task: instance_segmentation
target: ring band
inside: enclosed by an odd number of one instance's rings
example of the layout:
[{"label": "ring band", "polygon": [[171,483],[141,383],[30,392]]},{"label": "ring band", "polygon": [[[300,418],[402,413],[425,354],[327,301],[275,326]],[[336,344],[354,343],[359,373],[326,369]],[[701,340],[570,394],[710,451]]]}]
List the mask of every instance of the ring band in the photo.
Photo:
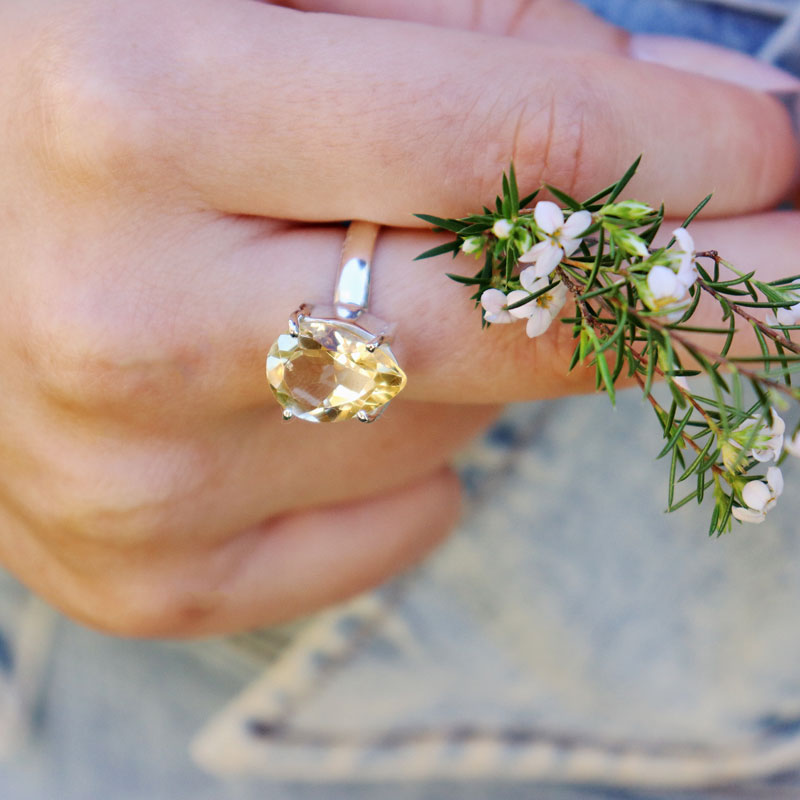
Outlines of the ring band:
[{"label": "ring band", "polygon": [[333,304],[302,303],[289,319],[287,332],[279,336],[270,349],[266,363],[267,380],[273,393],[283,409],[283,417],[287,420],[295,418],[313,422],[331,422],[354,418],[364,422],[372,422],[383,413],[387,404],[405,387],[406,377],[389,348],[394,328],[368,312],[371,277],[371,262],[380,226],[368,222],[354,221],[349,224],[342,248]]},{"label": "ring band", "polygon": [[343,319],[356,319],[368,309],[371,275],[371,262],[380,226],[367,222],[355,221],[349,224],[347,233],[343,242],[334,296],[334,303],[339,317]]}]

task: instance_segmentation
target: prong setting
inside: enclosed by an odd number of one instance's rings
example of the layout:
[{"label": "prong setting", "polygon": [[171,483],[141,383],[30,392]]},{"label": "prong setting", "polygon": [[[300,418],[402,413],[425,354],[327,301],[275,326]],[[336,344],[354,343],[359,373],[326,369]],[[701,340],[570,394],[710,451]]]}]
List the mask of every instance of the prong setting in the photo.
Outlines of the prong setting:
[{"label": "prong setting", "polygon": [[302,303],[291,315],[288,322],[289,334],[296,339],[299,335],[299,324],[305,319],[307,315],[311,313],[312,307],[309,303]]},{"label": "prong setting", "polygon": [[382,333],[375,336],[366,346],[367,352],[374,353],[377,348],[384,344],[389,343],[389,338],[383,333]]}]

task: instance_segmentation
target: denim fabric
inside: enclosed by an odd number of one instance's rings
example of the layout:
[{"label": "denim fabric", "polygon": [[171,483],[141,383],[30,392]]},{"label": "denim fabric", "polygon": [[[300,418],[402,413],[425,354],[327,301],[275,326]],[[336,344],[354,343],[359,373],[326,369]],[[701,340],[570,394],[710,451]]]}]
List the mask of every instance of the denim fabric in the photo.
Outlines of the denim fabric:
[{"label": "denim fabric", "polygon": [[[456,536],[421,568],[389,586],[292,628],[195,643],[126,642],[93,633],[62,619],[51,635],[52,617],[9,578],[0,579],[0,708],[8,732],[0,753],[11,751],[33,722],[32,737],[0,766],[0,798],[11,800],[212,800],[458,800],[544,798],[548,800],[795,798],[800,796],[800,555],[800,496],[788,491],[766,525],[712,541],[705,536],[706,512],[691,508],[661,516],[665,467],[651,458],[661,445],[649,410],[635,393],[622,393],[616,412],[600,396],[513,407],[496,428],[464,454],[458,467],[470,494],[470,513]],[[800,4],[791,0],[586,0],[586,5],[631,30],[694,36],[766,56],[800,72]],[[617,522],[600,526],[599,509]],[[40,658],[49,636],[50,660]]]}]

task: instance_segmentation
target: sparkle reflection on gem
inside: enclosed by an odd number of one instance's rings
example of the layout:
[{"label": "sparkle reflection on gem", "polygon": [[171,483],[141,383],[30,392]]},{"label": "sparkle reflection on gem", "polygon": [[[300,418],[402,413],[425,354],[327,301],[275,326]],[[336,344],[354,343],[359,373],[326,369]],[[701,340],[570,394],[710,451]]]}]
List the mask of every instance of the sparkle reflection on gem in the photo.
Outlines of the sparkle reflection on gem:
[{"label": "sparkle reflection on gem", "polygon": [[373,335],[348,322],[307,317],[301,320],[297,337],[285,334],[278,337],[267,356],[267,376],[271,389],[282,406],[299,418],[317,422],[335,421],[352,418],[362,410],[368,414],[383,406],[399,393],[405,385],[406,378],[387,345],[383,344],[370,353],[366,346],[373,339]]}]

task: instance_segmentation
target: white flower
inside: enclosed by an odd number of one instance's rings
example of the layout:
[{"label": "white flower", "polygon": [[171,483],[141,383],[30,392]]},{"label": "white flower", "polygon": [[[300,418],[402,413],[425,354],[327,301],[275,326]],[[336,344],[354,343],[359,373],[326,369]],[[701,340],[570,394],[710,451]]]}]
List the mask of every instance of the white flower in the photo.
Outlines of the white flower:
[{"label": "white flower", "polygon": [[[785,422],[774,409],[771,409],[772,424],[770,425],[765,421],[761,421],[759,428],[756,433],[750,453],[751,457],[760,462],[779,459],[784,444]],[[753,434],[753,423],[748,425],[747,421],[737,428],[737,433],[740,433],[739,442],[743,445]]]},{"label": "white flower", "polygon": [[[564,306],[567,296],[567,288],[560,282],[550,290],[530,302],[518,308],[509,310],[511,314],[519,318],[527,318],[526,333],[531,338],[535,338],[545,332]],[[519,290],[511,293],[508,299],[510,305],[517,302],[525,297],[545,289],[551,282],[546,278],[536,278],[534,267],[529,267],[520,274],[520,282],[527,291]]]},{"label": "white flower", "polygon": [[748,456],[759,462],[765,462],[778,459],[784,446],[785,422],[772,407],[771,412],[771,424],[764,420],[757,417],[751,417],[740,424],[725,441],[722,446],[723,463],[730,471],[737,461],[741,461],[740,454],[742,447],[749,443],[751,448]]},{"label": "white flower", "polygon": [[519,257],[519,262],[535,264],[536,278],[546,277],[555,269],[564,257],[572,254],[580,244],[580,234],[592,225],[592,216],[590,212],[583,210],[575,212],[565,221],[563,210],[551,201],[541,201],[536,204],[534,211],[534,219],[539,230],[545,238]]},{"label": "white flower", "polygon": [[786,452],[795,457],[800,457],[800,431],[797,431],[789,440],[785,442],[784,448]]},{"label": "white flower", "polygon": [[768,511],[776,505],[777,499],[783,492],[784,484],[782,473],[778,467],[771,467],[767,469],[766,482],[760,481],[749,481],[742,490],[742,497],[747,507],[734,507],[731,512],[735,518],[743,522],[758,523],[763,522]]},{"label": "white flower", "polygon": [[493,234],[499,239],[507,239],[511,234],[513,227],[512,223],[508,220],[504,219],[500,219],[495,222],[492,229]]},{"label": "white flower", "polygon": [[683,227],[679,227],[672,232],[676,239],[680,248],[677,252],[680,260],[677,278],[686,289],[690,288],[699,276],[695,264],[695,245],[692,237],[688,231]]},{"label": "white flower", "polygon": [[656,265],[651,268],[647,277],[647,284],[652,296],[652,308],[656,311],[672,309],[669,313],[664,315],[668,321],[673,322],[678,320],[683,314],[684,308],[688,302],[687,289],[673,270],[666,266]]},{"label": "white flower", "polygon": [[484,243],[482,237],[478,236],[471,236],[464,240],[461,246],[461,250],[466,254],[473,254],[481,251]]},{"label": "white flower", "polygon": [[487,322],[498,324],[502,324],[514,322],[516,318],[506,309],[509,302],[508,297],[499,289],[492,288],[486,290],[482,293],[480,302],[484,310],[484,317]]},{"label": "white flower", "polygon": [[800,320],[800,302],[788,308],[779,308],[776,312],[769,308],[766,314],[766,324],[771,327],[786,326],[792,326],[797,325]]}]

